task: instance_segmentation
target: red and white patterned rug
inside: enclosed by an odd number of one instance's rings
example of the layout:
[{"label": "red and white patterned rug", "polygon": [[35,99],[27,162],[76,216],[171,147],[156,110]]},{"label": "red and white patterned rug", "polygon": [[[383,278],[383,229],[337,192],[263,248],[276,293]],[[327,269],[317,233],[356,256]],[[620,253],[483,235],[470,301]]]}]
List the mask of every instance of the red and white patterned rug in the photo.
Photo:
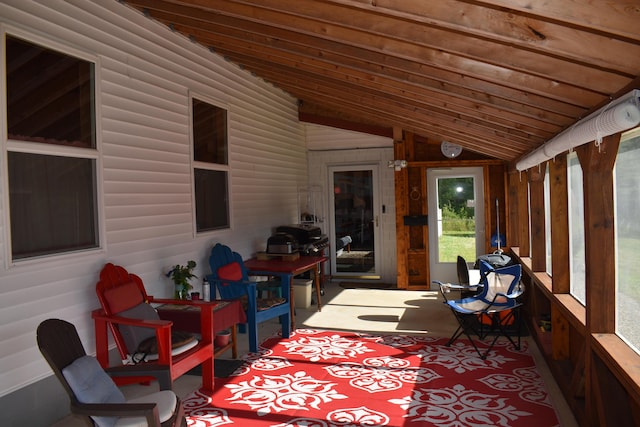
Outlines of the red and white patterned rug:
[{"label": "red and white patterned rug", "polygon": [[469,342],[461,339],[449,347],[445,345],[449,339],[424,336],[377,336],[344,332],[297,329],[290,339],[270,338],[262,344],[260,354],[248,354],[245,365],[228,378],[217,379],[213,396],[197,390],[183,400],[189,426],[220,426],[224,425],[290,427],[424,426],[455,427],[501,426],[535,427],[558,426],[558,420],[547,391],[524,341],[521,351],[517,351],[507,342],[498,342],[486,360],[481,360]]}]

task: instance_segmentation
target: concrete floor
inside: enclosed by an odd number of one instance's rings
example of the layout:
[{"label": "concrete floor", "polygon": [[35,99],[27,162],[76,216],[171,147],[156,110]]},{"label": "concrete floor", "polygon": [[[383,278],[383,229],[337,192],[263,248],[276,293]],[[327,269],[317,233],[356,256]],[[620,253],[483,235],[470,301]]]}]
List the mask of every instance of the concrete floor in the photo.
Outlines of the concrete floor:
[{"label": "concrete floor", "polygon": [[[315,304],[307,308],[296,308],[296,327],[379,333],[414,334],[426,334],[449,337],[457,327],[454,317],[442,302],[440,295],[433,291],[414,291],[359,289],[342,289],[337,281],[326,283],[325,294],[322,298],[322,309],[319,313]],[[571,412],[536,345],[531,340],[529,348],[554,403],[561,426],[566,427],[578,426]],[[201,386],[200,376],[185,375],[174,381],[174,390],[179,397],[184,397]],[[276,319],[259,325],[259,337],[261,341],[278,333],[280,325]],[[130,398],[157,390],[157,385],[145,386],[132,385],[121,388],[126,397]],[[54,424],[53,427],[72,427],[85,425],[82,421],[72,416],[68,417]],[[248,352],[248,341],[245,335],[239,333],[238,350],[240,358]],[[227,351],[221,358],[232,358],[231,351]]]}]

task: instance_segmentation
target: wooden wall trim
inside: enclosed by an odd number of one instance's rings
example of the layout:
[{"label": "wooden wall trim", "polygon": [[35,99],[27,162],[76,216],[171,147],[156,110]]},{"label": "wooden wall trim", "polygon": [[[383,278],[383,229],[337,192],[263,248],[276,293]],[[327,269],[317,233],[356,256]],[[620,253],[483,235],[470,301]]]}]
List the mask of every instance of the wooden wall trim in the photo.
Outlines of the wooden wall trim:
[{"label": "wooden wall trim", "polygon": [[593,334],[593,350],[605,363],[623,385],[633,400],[640,402],[640,356],[630,348],[628,344],[614,334]]},{"label": "wooden wall trim", "polygon": [[522,265],[523,273],[531,277],[532,285],[538,287],[549,301],[560,309],[562,313],[569,321],[578,333],[585,335],[586,325],[586,312],[585,307],[570,294],[559,294],[553,293],[551,282],[549,275],[545,272],[534,272],[531,267],[531,262],[530,258],[520,256],[520,251],[518,247],[514,247],[511,251],[517,261]]}]

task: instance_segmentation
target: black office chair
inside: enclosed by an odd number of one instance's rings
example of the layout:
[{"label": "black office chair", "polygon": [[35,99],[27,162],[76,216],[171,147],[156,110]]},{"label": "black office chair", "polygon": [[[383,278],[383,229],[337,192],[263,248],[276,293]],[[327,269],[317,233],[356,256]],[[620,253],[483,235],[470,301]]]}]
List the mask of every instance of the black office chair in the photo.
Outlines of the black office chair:
[{"label": "black office chair", "polygon": [[465,260],[462,256],[458,255],[457,258],[457,266],[458,284],[465,286],[469,286],[469,272],[468,265]]},{"label": "black office chair", "polygon": [[481,285],[477,283],[471,284],[470,281],[469,268],[466,259],[459,255],[457,257],[457,267],[458,285],[460,285],[461,297],[470,297],[476,295],[481,288]]}]

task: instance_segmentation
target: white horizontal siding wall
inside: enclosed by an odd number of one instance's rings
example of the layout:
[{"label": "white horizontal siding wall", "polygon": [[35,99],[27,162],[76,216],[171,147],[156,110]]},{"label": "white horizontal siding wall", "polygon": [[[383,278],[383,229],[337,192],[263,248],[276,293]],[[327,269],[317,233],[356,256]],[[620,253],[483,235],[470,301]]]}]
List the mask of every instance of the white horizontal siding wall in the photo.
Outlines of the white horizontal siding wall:
[{"label": "white horizontal siding wall", "polygon": [[306,124],[307,145],[309,150],[319,150],[323,151],[330,150],[356,149],[377,148],[393,148],[393,139],[354,131],[344,130],[326,126]]},{"label": "white horizontal siding wall", "polygon": [[[94,291],[100,269],[107,262],[119,263],[142,277],[150,294],[169,296],[173,289],[164,274],[172,265],[193,259],[198,262],[197,274],[208,273],[207,254],[212,244],[219,241],[230,245],[245,257],[263,249],[274,226],[295,221],[297,214],[297,188],[307,186],[307,166],[303,127],[298,123],[296,100],[231,63],[114,0],[80,0],[35,2],[27,0],[5,0],[0,5],[0,21],[11,34],[15,32],[83,52],[97,60],[98,77],[101,222],[104,246],[102,250],[79,255],[55,257],[0,268],[0,397],[51,374],[35,344],[35,328],[44,318],[59,317],[76,324],[87,351],[94,352],[93,327],[89,312],[99,306]],[[229,110],[230,169],[233,230],[194,236],[189,127],[189,96],[192,92]],[[4,232],[8,226],[8,213],[3,202],[0,211],[0,254],[3,266],[10,248]],[[4,193],[6,184],[3,180],[0,190]]]},{"label": "white horizontal siding wall", "polygon": [[[394,159],[393,146],[393,139],[313,124],[305,124],[305,130],[307,142],[310,151],[308,155],[309,167],[309,185],[322,188],[323,200],[322,204],[324,211],[320,216],[326,223],[323,227],[323,231],[328,233],[329,203],[329,197],[333,197],[333,189],[329,189],[329,178],[328,171],[330,166],[357,165],[377,165],[379,173],[380,204],[385,206],[385,213],[381,213],[379,225],[382,264],[380,270],[381,281],[388,283],[396,283],[397,278],[395,212],[395,195],[394,172],[393,168],[387,168],[387,162]],[[334,149],[324,149],[330,146]]]}]

